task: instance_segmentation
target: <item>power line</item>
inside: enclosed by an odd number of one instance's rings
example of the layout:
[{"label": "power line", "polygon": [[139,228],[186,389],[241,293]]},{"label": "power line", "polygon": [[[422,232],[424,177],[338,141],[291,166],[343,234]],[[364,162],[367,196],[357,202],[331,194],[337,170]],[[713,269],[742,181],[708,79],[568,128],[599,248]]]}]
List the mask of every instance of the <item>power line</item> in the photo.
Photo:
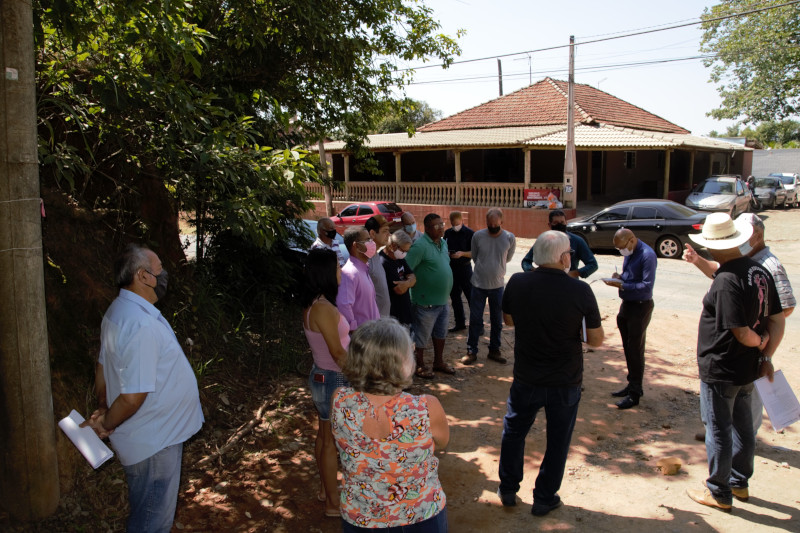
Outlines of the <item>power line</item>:
[{"label": "power line", "polygon": [[[792,0],[782,4],[752,9],[747,11],[691,22],[682,23],[655,29],[647,29],[640,31],[636,30],[630,33],[609,37],[600,38],[581,42],[575,44],[580,45],[591,44],[653,33],[724,20],[743,16],[793,5],[800,3],[800,0]],[[566,48],[571,45],[567,44],[565,45],[558,45],[525,51],[489,56],[485,57],[451,62],[449,65],[470,63],[520,55]],[[418,70],[437,67],[442,67],[446,65],[441,63],[432,65],[423,65],[415,67],[410,67],[396,70],[396,72],[403,72],[411,70]]]}]

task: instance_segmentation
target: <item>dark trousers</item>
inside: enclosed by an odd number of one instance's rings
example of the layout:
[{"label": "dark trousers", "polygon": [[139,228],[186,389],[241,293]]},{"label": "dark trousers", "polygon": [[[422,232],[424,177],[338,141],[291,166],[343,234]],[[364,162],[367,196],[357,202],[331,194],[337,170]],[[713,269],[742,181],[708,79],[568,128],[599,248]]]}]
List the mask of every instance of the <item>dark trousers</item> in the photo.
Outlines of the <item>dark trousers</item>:
[{"label": "dark trousers", "polygon": [[514,380],[510,389],[503,429],[499,466],[500,492],[505,494],[518,492],[523,476],[525,438],[534,422],[539,409],[544,408],[546,417],[546,448],[533,491],[534,501],[547,505],[554,503],[556,494],[561,486],[571,439],[576,420],[581,393],[581,386],[549,387],[529,386]]},{"label": "dark trousers", "polygon": [[617,324],[622,340],[628,371],[627,380],[630,391],[641,396],[643,392],[643,378],[645,363],[645,352],[646,330],[650,322],[654,306],[653,300],[639,301],[627,301],[623,300],[617,318]]},{"label": "dark trousers", "polygon": [[453,286],[450,295],[453,310],[455,326],[461,327],[466,325],[465,314],[461,294],[463,293],[466,298],[467,302],[470,302],[472,288],[471,283],[472,269],[471,264],[468,262],[461,264],[451,264],[453,276]]}]

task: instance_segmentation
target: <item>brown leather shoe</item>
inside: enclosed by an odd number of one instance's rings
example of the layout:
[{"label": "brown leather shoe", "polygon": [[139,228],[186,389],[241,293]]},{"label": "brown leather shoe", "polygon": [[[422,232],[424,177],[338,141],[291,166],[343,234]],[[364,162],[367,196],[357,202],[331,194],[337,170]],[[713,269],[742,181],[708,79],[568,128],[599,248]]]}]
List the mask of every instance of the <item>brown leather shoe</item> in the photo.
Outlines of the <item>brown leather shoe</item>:
[{"label": "brown leather shoe", "polygon": [[721,510],[725,512],[731,512],[732,506],[731,504],[726,504],[718,501],[707,487],[704,489],[687,489],[687,494],[690,498],[698,503]]},{"label": "brown leather shoe", "polygon": [[502,356],[501,352],[498,350],[489,350],[487,357],[488,359],[492,360],[501,364],[506,364],[507,362],[506,358]]},{"label": "brown leather shoe", "polygon": [[747,502],[749,499],[749,491],[747,487],[731,487],[731,490],[734,497],[740,501]]},{"label": "brown leather shoe", "polygon": [[470,365],[474,363],[477,359],[477,354],[468,353],[460,359],[460,362],[465,365]]}]

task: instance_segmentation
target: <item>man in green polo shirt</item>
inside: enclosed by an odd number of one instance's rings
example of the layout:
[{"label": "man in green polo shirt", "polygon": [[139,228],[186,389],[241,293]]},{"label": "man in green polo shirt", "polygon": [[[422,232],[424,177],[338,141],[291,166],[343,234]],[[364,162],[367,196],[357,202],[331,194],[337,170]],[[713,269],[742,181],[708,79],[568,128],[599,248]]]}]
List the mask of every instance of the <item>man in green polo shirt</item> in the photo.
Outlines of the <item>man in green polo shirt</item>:
[{"label": "man in green polo shirt", "polygon": [[[448,303],[453,281],[447,242],[442,238],[444,233],[444,223],[438,214],[430,213],[424,219],[425,234],[414,242],[405,259],[418,278],[416,285],[410,289],[413,315],[413,333],[417,366],[416,375],[429,379],[434,376],[434,371],[450,374],[454,374],[455,370],[443,360],[443,353],[449,318],[449,308]],[[432,338],[434,353],[433,371],[426,367],[424,360],[425,345]]]}]

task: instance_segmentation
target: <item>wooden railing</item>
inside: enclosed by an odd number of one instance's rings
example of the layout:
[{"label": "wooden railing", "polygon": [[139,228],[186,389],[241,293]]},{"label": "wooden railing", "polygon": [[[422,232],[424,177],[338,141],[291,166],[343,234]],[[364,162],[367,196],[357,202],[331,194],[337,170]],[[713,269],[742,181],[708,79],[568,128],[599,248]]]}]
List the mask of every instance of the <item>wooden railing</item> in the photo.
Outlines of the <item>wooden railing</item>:
[{"label": "wooden railing", "polygon": [[[523,195],[524,185],[520,183],[500,183],[470,182],[462,183],[394,182],[352,182],[339,184],[341,188],[333,191],[333,200],[357,202],[362,201],[388,201],[411,204],[480,206],[485,207],[523,207]],[[319,198],[323,198],[323,188],[319,183],[306,182],[306,191]],[[561,188],[561,184],[547,183],[545,184],[531,184],[529,188]]]}]

